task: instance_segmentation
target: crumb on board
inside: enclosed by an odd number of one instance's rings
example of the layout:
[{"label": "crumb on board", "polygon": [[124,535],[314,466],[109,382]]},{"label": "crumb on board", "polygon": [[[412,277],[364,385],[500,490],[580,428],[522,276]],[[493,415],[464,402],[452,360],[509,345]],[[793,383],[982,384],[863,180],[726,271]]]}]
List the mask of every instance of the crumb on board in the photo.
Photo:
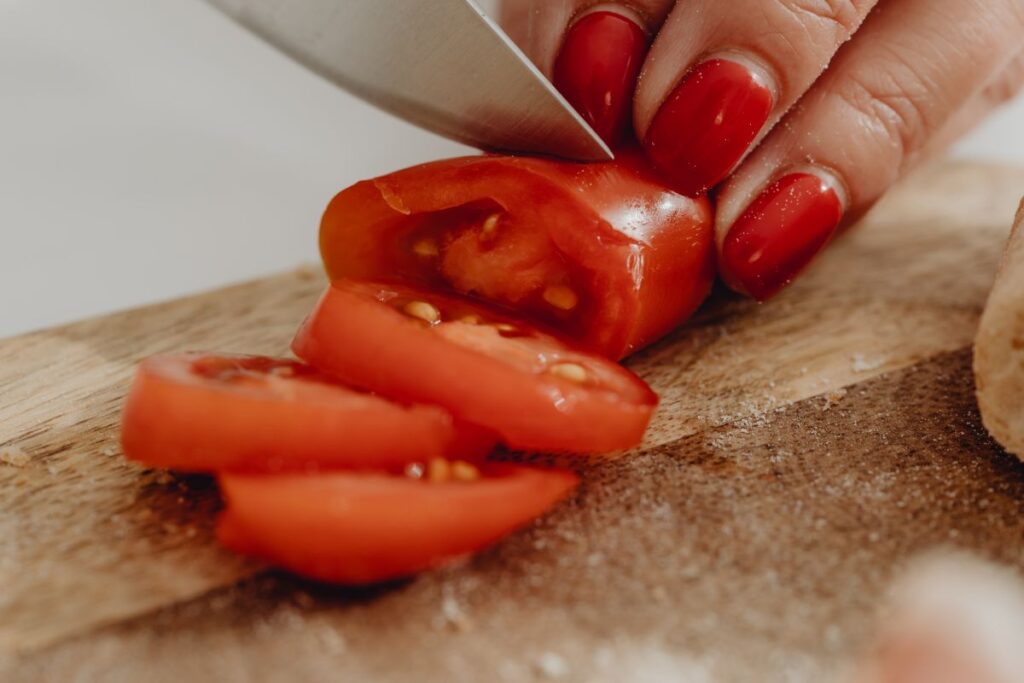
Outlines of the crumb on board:
[{"label": "crumb on board", "polygon": [[29,455],[24,450],[17,446],[0,447],[0,463],[16,467],[23,467],[29,463],[31,459]]},{"label": "crumb on board", "polygon": [[438,615],[433,621],[434,628],[445,629],[460,633],[468,631],[472,626],[471,620],[455,595],[453,586],[445,582],[442,586],[442,595]]},{"label": "crumb on board", "polygon": [[468,631],[471,625],[469,619],[456,599],[450,595],[445,595],[441,604],[441,614],[444,624],[449,628],[457,632],[463,632]]},{"label": "crumb on board", "polygon": [[565,659],[556,653],[548,651],[541,654],[535,659],[534,664],[536,671],[543,677],[549,679],[557,679],[564,678],[569,672],[569,668]]},{"label": "crumb on board", "polygon": [[822,412],[826,412],[841,402],[846,396],[848,392],[847,389],[841,387],[830,391],[823,395],[824,404],[821,408]]},{"label": "crumb on board", "polygon": [[854,353],[851,359],[851,369],[856,373],[868,372],[880,368],[885,362],[884,358],[880,357],[869,357],[862,353]]}]

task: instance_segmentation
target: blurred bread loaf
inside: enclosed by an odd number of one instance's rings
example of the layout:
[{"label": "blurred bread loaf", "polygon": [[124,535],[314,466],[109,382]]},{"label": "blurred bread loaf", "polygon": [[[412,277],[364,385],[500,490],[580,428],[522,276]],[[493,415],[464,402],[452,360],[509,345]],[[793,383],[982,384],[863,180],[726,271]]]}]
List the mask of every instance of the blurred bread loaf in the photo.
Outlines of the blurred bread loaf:
[{"label": "blurred bread loaf", "polygon": [[985,427],[1004,448],[1024,460],[1024,202],[1022,202],[993,288],[983,314],[974,349],[974,367],[978,402]]}]

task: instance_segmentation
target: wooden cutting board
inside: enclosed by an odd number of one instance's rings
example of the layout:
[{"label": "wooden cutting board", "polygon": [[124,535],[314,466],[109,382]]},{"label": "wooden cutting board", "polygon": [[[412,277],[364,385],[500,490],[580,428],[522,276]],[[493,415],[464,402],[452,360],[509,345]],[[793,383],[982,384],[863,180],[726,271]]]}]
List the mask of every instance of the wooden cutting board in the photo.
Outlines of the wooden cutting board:
[{"label": "wooden cutting board", "polygon": [[474,681],[830,681],[870,640],[873,612],[893,572],[920,550],[948,544],[1024,568],[1024,465],[1002,452],[981,429],[974,402],[969,346],[1017,202],[1024,191],[1024,170],[951,163],[924,170],[899,188],[788,292],[766,306],[718,292],[692,323],[629,362],[663,397],[662,407],[643,447],[624,458],[587,465],[580,493],[537,524],[473,559],[401,584],[362,592],[312,585],[246,562],[216,548],[210,532],[218,497],[209,479],[146,471],[124,461],[117,444],[117,414],[135,362],[153,353],[191,348],[281,354],[324,283],[312,268],[155,306],[0,341],[0,680],[9,681]]}]

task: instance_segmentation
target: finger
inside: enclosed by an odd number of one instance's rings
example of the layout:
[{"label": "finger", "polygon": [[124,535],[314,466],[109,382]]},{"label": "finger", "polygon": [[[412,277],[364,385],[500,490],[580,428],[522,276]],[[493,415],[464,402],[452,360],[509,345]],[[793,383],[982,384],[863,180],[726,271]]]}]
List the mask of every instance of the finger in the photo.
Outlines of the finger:
[{"label": "finger", "polygon": [[677,189],[694,195],[719,183],[732,170],[762,133],[767,131],[819,77],[838,48],[855,32],[878,0],[689,0],[677,3],[650,49],[634,102],[635,127],[650,159],[667,175]]},{"label": "finger", "polygon": [[584,7],[584,3],[578,0],[502,0],[498,14],[498,21],[505,32],[543,73],[550,78],[554,57],[566,28],[573,17]]},{"label": "finger", "polygon": [[645,0],[628,4],[614,2],[595,4],[590,0],[514,0],[503,4],[502,19],[509,34],[601,137],[611,144],[619,142],[630,126],[633,96],[638,75],[650,42],[674,0]]},{"label": "finger", "polygon": [[887,0],[868,20],[794,112],[764,140],[753,155],[738,169],[719,195],[717,230],[722,278],[734,288],[764,300],[789,283],[827,243],[846,211],[855,214],[872,203],[927,151],[928,143],[1014,58],[1024,26],[1024,5],[1017,0]]},{"label": "finger", "polygon": [[[945,154],[952,145],[969,132],[1001,106],[1016,96],[1024,86],[1024,50],[1021,50],[1016,58],[1005,67],[978,92],[972,95],[928,141],[923,148],[915,157],[914,166]],[[851,226],[872,208],[873,202],[855,206],[845,212],[839,230]],[[913,167],[908,165],[903,172],[911,171]]]},{"label": "finger", "polygon": [[1004,104],[1015,98],[1024,88],[1024,49],[1020,49],[1016,57],[962,107],[951,118],[929,142],[919,156],[925,159],[941,155],[954,143],[977,126],[982,121]]}]

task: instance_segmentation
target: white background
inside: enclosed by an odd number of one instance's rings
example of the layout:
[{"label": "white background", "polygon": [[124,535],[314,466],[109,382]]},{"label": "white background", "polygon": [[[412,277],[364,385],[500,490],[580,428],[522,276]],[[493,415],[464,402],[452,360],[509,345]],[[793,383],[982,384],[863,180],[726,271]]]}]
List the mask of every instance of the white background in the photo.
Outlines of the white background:
[{"label": "white background", "polygon": [[[410,127],[351,98],[258,42],[197,0],[0,0],[0,336],[172,297],[284,269],[316,259],[315,238],[320,212],[333,193],[354,181],[422,161],[463,153],[465,149]],[[956,154],[1024,164],[1024,100],[1019,100],[957,147]]]}]

